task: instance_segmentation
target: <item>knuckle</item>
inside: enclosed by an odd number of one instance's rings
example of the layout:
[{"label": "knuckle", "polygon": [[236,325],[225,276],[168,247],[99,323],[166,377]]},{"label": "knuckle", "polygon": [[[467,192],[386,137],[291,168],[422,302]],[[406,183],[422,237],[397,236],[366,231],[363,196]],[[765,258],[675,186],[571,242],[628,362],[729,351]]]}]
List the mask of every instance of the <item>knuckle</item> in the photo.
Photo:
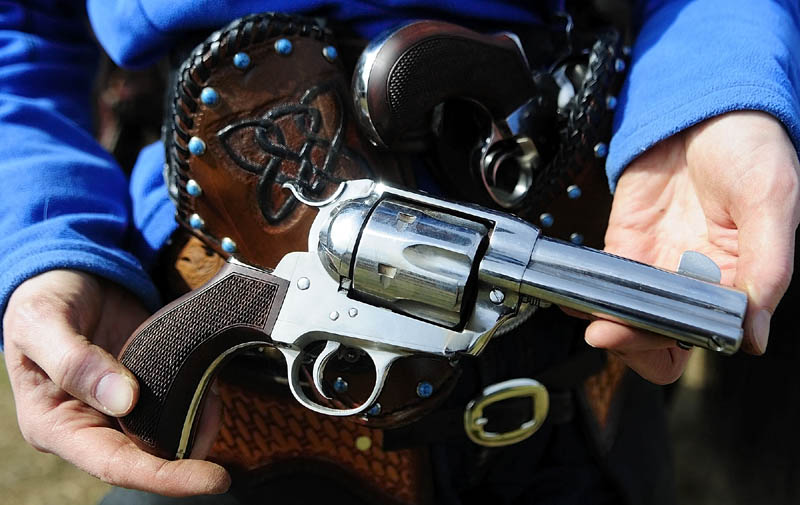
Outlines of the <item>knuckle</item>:
[{"label": "knuckle", "polygon": [[105,463],[98,471],[94,472],[94,476],[103,482],[110,485],[121,485],[122,483],[116,481],[116,474],[110,464],[111,463]]},{"label": "knuckle", "polygon": [[4,329],[11,334],[40,324],[44,320],[55,317],[67,317],[70,310],[67,303],[57,297],[40,293],[28,293],[24,291],[20,293],[15,293],[9,301],[9,305],[3,320]]},{"label": "knuckle", "polygon": [[750,200],[757,199],[754,203],[759,206],[796,205],[800,196],[800,182],[797,171],[790,161],[783,159],[774,159],[774,157],[756,157],[756,159],[750,159],[744,162],[751,168],[744,173],[735,188],[737,197]]},{"label": "knuckle", "polygon": [[94,365],[97,361],[93,347],[89,342],[83,341],[79,341],[71,347],[61,356],[52,372],[51,379],[60,387],[71,394],[79,394],[90,392],[85,390],[91,385],[85,384],[87,380],[92,378],[92,373],[94,370]]},{"label": "knuckle", "polygon": [[116,473],[110,462],[106,462],[95,474],[95,478],[96,477],[103,482],[110,485],[120,485],[124,483],[120,482],[117,482]]},{"label": "knuckle", "polygon": [[800,181],[798,181],[797,173],[793,170],[776,170],[773,177],[768,178],[768,185],[767,189],[769,194],[777,201],[782,202],[797,202],[800,191]]},{"label": "knuckle", "polygon": [[159,462],[153,473],[154,473],[154,480],[160,482],[168,482],[172,481],[175,477],[175,470],[174,465],[170,465],[168,461],[164,460]]},{"label": "knuckle", "polygon": [[789,288],[793,276],[794,270],[793,262],[788,257],[785,261],[777,262],[767,274],[756,280],[758,287],[757,292],[761,294],[756,299],[761,303],[772,313],[774,313],[779,303]]},{"label": "knuckle", "polygon": [[125,446],[120,446],[113,451],[108,457],[102,459],[102,463],[96,471],[92,473],[99,479],[107,484],[116,485],[123,485],[127,483],[122,480],[126,472],[120,472],[120,468],[130,469],[130,463],[127,458]]},{"label": "knuckle", "polygon": [[665,358],[662,366],[658,368],[654,383],[661,385],[668,385],[674,383],[682,376],[685,369],[688,358],[688,354],[678,353],[678,350],[668,349],[665,354]]},{"label": "knuckle", "polygon": [[671,384],[677,381],[683,374],[689,354],[679,353],[677,349],[663,349],[656,354],[652,354],[645,358],[640,355],[633,356],[626,360],[627,364],[642,377],[651,383],[662,386]]},{"label": "knuckle", "polygon": [[683,369],[679,369],[675,370],[667,370],[660,372],[653,378],[652,382],[658,385],[663,385],[661,386],[672,384],[678,380],[683,374]]},{"label": "knuckle", "polygon": [[788,261],[779,269],[778,276],[778,280],[776,290],[781,297],[785,294],[788,289],[792,279],[794,271],[793,262]]}]

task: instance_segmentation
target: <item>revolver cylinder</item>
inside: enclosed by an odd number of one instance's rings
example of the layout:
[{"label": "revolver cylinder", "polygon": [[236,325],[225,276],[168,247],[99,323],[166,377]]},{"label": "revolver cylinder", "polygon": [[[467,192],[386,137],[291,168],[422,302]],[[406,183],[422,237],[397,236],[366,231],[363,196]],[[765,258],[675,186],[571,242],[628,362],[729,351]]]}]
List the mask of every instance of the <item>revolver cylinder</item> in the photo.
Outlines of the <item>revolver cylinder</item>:
[{"label": "revolver cylinder", "polygon": [[389,198],[378,203],[363,227],[353,259],[351,295],[367,300],[377,300],[379,305],[450,328],[458,326],[463,320],[464,308],[471,305],[467,302],[474,298],[475,271],[474,266],[479,252],[487,238],[488,230],[482,223],[432,209]]}]

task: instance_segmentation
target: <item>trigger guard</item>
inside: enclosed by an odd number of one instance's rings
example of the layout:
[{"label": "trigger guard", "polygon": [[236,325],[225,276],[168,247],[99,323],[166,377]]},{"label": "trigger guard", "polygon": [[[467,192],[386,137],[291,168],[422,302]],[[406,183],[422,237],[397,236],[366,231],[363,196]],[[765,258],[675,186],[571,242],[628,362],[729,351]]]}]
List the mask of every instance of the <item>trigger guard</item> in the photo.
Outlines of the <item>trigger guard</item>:
[{"label": "trigger guard", "polygon": [[297,401],[310,410],[321,414],[339,417],[353,416],[363,413],[373,405],[382,391],[386,376],[392,363],[403,355],[390,352],[375,350],[365,350],[372,360],[376,370],[376,382],[370,395],[364,403],[352,409],[337,409],[321,405],[308,398],[300,385],[299,378],[303,352],[290,348],[278,348],[287,360],[287,374],[290,391]]}]

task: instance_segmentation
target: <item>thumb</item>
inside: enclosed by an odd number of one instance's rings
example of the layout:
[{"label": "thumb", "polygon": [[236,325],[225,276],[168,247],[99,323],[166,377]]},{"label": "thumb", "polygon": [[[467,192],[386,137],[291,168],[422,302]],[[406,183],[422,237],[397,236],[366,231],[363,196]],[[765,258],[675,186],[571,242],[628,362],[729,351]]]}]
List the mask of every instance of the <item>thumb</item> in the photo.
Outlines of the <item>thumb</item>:
[{"label": "thumb", "polygon": [[778,209],[762,208],[758,213],[754,214],[739,225],[739,255],[734,283],[736,287],[745,290],[748,296],[748,306],[745,321],[743,350],[752,354],[762,354],[766,351],[769,335],[771,317],[787,289],[792,276],[795,242],[796,218]]},{"label": "thumb", "polygon": [[62,390],[98,410],[114,417],[124,416],[131,411],[138,397],[138,385],[131,373],[106,351],[63,325],[50,325],[46,328],[41,328],[38,339],[32,340],[25,350],[26,355],[40,367]]},{"label": "thumb", "polygon": [[[130,412],[138,397],[138,385],[133,375],[109,353],[100,347],[91,343],[77,328],[81,321],[94,318],[101,309],[92,304],[102,304],[100,297],[92,296],[90,284],[81,296],[66,296],[57,290],[53,290],[53,285],[69,285],[70,295],[81,292],[80,277],[65,275],[57,276],[55,271],[44,274],[25,282],[13,293],[8,305],[3,323],[7,347],[12,347],[41,368],[56,385],[69,394],[98,410],[114,417],[123,416]],[[71,272],[57,272],[64,275]]]}]

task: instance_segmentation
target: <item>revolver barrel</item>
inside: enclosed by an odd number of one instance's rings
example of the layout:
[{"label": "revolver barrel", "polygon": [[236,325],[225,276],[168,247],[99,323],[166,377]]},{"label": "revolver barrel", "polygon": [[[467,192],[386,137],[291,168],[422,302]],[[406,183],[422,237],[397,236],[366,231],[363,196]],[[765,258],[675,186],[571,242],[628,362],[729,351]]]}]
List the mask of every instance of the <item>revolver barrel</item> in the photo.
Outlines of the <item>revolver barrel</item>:
[{"label": "revolver barrel", "polygon": [[[522,281],[521,294],[544,300],[600,317],[661,334],[686,343],[728,354],[738,351],[742,338],[742,323],[747,303],[746,294],[709,281],[719,281],[719,272],[710,260],[696,253],[685,253],[684,257],[694,261],[681,261],[680,275],[596,250],[576,246],[556,240],[540,237],[535,246]],[[694,270],[682,265],[694,262]]]}]

